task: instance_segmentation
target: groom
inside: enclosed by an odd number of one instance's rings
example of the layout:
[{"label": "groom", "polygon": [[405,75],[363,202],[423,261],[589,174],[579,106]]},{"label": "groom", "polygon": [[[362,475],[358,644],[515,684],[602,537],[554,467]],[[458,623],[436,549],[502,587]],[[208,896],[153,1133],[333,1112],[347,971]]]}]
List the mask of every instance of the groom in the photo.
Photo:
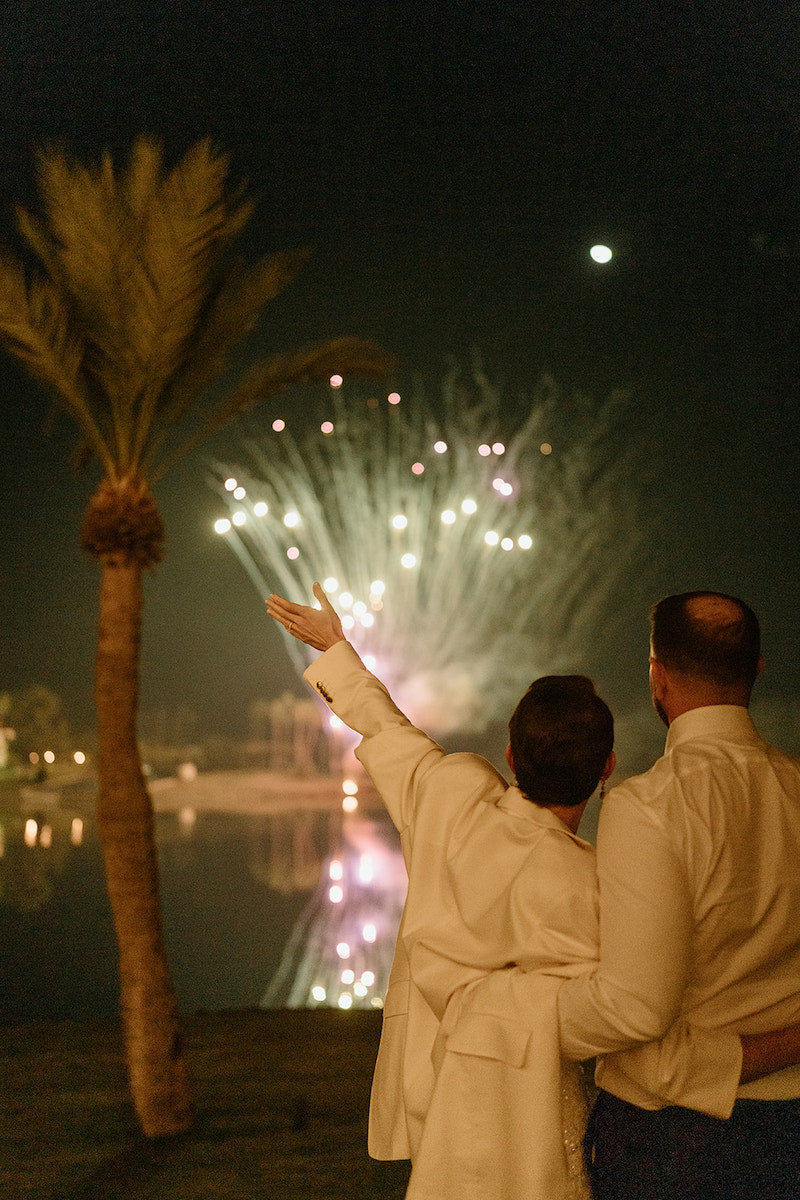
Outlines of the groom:
[{"label": "groom", "polygon": [[[751,1036],[800,1019],[800,763],[762,741],[747,711],[751,689],[762,665],[758,619],[743,601],[711,591],[668,596],[651,613],[650,687],[654,706],[668,728],[665,754],[650,771],[615,788],[604,803],[598,830],[597,858],[601,903],[601,960],[595,973],[565,981],[558,994],[562,1053],[575,1060],[601,1055],[596,1076],[600,1091],[587,1136],[587,1151],[595,1200],[786,1200],[800,1195],[800,1066],[789,1067],[740,1086],[732,1063],[722,1064],[711,1088],[727,1121],[693,1109],[693,1091],[701,1081],[681,1075],[679,1062],[652,1045],[629,1046],[659,1038],[678,1016],[700,1027]],[[666,1082],[675,1104],[661,1107]]]}]

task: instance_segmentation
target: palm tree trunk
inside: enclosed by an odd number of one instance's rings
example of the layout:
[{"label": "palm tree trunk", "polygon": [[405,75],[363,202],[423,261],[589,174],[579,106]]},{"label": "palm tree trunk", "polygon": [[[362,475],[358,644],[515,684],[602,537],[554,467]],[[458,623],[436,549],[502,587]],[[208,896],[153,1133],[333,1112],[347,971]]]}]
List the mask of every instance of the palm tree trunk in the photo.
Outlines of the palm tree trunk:
[{"label": "palm tree trunk", "polygon": [[99,778],[98,823],[105,864],[107,885],[119,949],[122,1021],[133,1101],[144,1133],[152,1138],[174,1134],[190,1127],[193,1113],[179,1030],[177,1002],[166,955],[161,918],[152,803],[145,784],[137,740],[138,673],[142,603],[142,568],[137,563],[105,561],[102,577],[96,679],[96,700],[99,738],[98,771]]}]

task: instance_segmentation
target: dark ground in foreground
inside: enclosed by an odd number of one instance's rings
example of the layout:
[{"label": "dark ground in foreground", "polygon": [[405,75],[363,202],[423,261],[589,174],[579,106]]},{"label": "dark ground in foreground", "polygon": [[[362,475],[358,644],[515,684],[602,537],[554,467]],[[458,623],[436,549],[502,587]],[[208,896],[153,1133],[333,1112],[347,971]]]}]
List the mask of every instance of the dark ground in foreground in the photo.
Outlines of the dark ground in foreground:
[{"label": "dark ground in foreground", "polygon": [[215,1200],[397,1200],[405,1194],[407,1164],[373,1163],[366,1153],[369,1087],[380,1033],[381,1013],[324,1010],[259,1010],[189,1016],[183,1024],[198,1113],[194,1131],[176,1138],[150,1142],[139,1134],[129,1099],[118,1022],[48,1022],[0,1027],[0,1199],[7,1200]]}]

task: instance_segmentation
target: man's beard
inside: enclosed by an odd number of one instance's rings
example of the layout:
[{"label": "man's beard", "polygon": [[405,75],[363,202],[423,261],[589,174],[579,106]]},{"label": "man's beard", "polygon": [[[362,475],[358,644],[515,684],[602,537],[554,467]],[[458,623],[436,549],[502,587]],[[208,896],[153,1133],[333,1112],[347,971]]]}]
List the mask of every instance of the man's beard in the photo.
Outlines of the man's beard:
[{"label": "man's beard", "polygon": [[654,690],[651,685],[651,698],[653,706],[657,714],[664,724],[665,726],[669,727],[669,720],[665,711],[659,700],[656,697]]}]

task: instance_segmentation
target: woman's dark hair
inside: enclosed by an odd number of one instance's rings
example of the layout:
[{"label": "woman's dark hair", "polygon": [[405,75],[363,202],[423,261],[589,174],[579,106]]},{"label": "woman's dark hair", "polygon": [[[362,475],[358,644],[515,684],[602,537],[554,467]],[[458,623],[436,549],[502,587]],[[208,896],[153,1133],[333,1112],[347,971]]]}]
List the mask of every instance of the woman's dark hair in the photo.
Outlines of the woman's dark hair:
[{"label": "woman's dark hair", "polygon": [[613,717],[607,705],[597,694],[591,679],[581,675],[545,676],[534,681],[517,706],[509,723],[510,745],[517,785],[526,797],[540,806],[572,806],[587,800],[597,786],[607,759],[613,747]]}]

